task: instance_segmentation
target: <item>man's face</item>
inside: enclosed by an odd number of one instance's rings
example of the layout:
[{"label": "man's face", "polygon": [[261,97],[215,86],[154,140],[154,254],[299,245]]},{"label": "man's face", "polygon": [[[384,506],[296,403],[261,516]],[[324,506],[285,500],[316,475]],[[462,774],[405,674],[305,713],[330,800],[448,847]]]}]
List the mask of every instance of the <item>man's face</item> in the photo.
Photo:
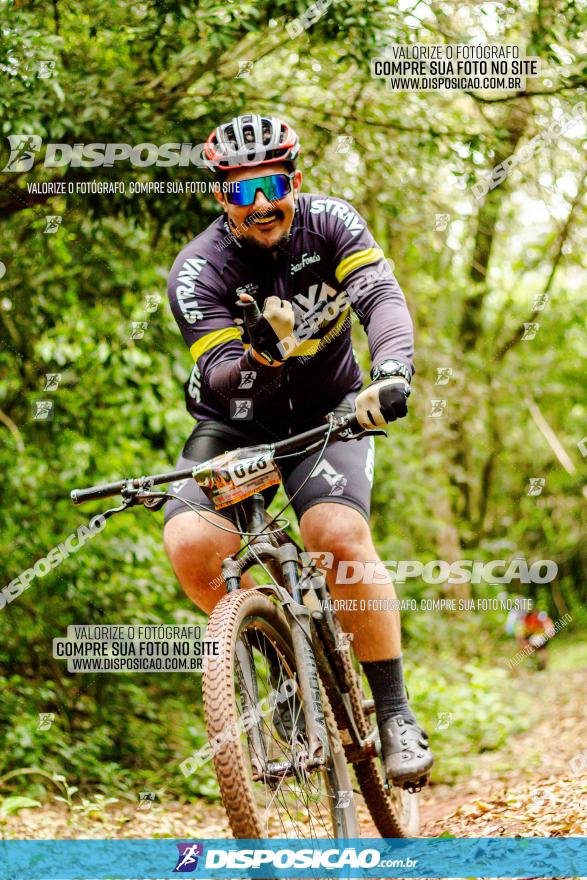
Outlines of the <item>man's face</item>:
[{"label": "man's face", "polygon": [[[215,193],[216,198],[223,206],[231,230],[237,237],[257,246],[269,250],[274,249],[287,238],[294,218],[295,206],[302,180],[301,171],[296,171],[291,179],[292,190],[281,199],[270,202],[260,189],[256,192],[254,204],[247,206],[232,205],[228,202],[224,193]],[[289,170],[284,163],[271,163],[244,169],[236,169],[230,172],[227,178],[228,183],[267,176],[273,174],[281,173],[290,174]]]}]

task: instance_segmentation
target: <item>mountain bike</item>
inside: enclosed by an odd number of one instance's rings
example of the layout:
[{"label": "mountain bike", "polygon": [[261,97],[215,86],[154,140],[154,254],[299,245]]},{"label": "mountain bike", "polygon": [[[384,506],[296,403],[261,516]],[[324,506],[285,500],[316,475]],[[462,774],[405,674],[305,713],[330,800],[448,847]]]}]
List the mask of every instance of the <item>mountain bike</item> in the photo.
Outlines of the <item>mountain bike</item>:
[{"label": "mountain bike", "polygon": [[[138,504],[157,511],[173,493],[153,488],[194,477],[216,509],[235,504],[237,526],[243,542],[239,551],[221,563],[226,593],[210,614],[205,638],[219,644],[218,655],[209,657],[202,678],[204,709],[211,754],[223,803],[235,838],[306,837],[360,837],[361,825],[371,837],[369,816],[383,838],[418,836],[419,830],[418,785],[405,789],[387,786],[383,770],[374,707],[348,637],[342,631],[335,613],[329,609],[326,581],[314,563],[304,559],[302,548],[286,534],[281,516],[291,501],[273,518],[265,511],[264,489],[280,484],[279,458],[297,452],[318,452],[316,467],[333,439],[346,441],[382,431],[363,431],[353,415],[337,416],[331,412],[324,425],[277,442],[232,450],[189,469],[128,479],[71,492],[74,504],[120,495],[123,505],[104,512],[106,518]],[[262,567],[268,582],[250,589],[240,587],[243,574],[255,566]],[[186,501],[186,505],[205,515],[206,507]]]}]

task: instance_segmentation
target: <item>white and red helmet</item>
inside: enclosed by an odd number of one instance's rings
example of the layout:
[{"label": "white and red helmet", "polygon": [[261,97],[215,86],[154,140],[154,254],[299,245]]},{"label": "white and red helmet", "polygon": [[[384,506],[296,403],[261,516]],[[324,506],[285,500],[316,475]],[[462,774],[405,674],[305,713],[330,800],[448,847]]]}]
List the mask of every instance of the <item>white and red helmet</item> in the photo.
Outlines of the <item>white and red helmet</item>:
[{"label": "white and red helmet", "polygon": [[214,172],[225,172],[236,168],[249,167],[272,162],[294,162],[300,151],[300,141],[294,129],[278,117],[251,114],[239,116],[213,130],[205,143],[204,156],[207,167]]}]

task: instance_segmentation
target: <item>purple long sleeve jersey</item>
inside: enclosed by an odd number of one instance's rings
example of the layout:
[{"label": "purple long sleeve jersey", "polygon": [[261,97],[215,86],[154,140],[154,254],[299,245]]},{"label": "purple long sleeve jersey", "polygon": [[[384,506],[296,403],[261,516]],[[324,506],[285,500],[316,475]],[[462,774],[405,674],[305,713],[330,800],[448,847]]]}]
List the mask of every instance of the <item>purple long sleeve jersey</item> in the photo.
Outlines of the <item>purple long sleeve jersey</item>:
[{"label": "purple long sleeve jersey", "polygon": [[[197,236],[179,253],[169,275],[168,293],[172,311],[195,363],[185,386],[186,406],[195,419],[233,422],[235,401],[248,400],[256,428],[267,434],[267,442],[288,435],[318,422],[348,393],[362,388],[362,375],[353,350],[351,336],[351,308],[366,330],[373,367],[392,357],[413,369],[413,328],[404,295],[363,218],[345,200],[303,193],[299,198],[288,242],[273,252],[265,253],[234,238],[223,215]],[[296,317],[295,334],[301,343],[281,367],[260,365],[249,353],[249,342],[237,296],[242,291],[253,295],[261,310],[265,299],[273,294],[292,303]]]}]

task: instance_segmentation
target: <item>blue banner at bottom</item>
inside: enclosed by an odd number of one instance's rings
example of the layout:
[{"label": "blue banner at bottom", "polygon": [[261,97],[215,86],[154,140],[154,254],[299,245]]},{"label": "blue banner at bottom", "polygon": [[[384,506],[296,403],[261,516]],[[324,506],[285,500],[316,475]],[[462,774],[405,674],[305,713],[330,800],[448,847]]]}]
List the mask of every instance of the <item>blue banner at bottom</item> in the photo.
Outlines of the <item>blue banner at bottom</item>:
[{"label": "blue banner at bottom", "polygon": [[88,840],[0,841],[0,880],[152,880],[190,875],[201,880],[227,880],[231,878],[350,878],[505,878],[587,878],[587,838],[395,839],[305,840],[243,840],[225,839],[203,840],[185,838],[181,840],[168,839],[138,840]]}]

